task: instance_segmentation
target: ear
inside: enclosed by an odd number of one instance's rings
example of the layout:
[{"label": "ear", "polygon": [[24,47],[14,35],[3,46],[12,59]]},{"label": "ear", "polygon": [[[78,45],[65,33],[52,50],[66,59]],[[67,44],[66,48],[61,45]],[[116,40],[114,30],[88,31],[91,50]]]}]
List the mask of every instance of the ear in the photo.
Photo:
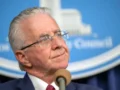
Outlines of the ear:
[{"label": "ear", "polygon": [[31,68],[29,67],[32,67],[32,65],[25,54],[25,52],[21,50],[17,50],[15,53],[16,58],[23,66]]}]

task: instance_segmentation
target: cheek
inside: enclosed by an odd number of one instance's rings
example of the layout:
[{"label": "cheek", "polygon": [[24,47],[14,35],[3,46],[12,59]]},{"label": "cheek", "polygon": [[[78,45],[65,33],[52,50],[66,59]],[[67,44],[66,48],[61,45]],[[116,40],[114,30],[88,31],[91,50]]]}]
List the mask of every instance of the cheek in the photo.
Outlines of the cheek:
[{"label": "cheek", "polygon": [[69,56],[69,49],[66,43],[67,42],[64,42],[63,47],[65,48],[66,52],[66,54],[67,52]]},{"label": "cheek", "polygon": [[[38,50],[31,51],[31,53],[29,52],[27,56],[28,56],[28,58],[32,64],[37,65],[44,65],[48,62],[50,55],[50,50],[48,49],[41,50],[37,49]],[[34,53],[34,51],[35,51],[35,52]]]}]

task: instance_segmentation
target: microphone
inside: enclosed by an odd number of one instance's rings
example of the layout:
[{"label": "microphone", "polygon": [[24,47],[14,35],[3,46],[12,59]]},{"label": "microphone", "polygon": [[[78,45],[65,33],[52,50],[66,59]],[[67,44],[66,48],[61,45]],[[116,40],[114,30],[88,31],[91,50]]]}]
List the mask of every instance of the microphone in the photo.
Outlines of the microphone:
[{"label": "microphone", "polygon": [[69,71],[65,69],[59,69],[59,70],[55,72],[54,80],[55,80],[56,85],[58,85],[60,89],[61,90],[65,90],[65,86],[66,86],[70,83],[71,79],[71,75]]}]

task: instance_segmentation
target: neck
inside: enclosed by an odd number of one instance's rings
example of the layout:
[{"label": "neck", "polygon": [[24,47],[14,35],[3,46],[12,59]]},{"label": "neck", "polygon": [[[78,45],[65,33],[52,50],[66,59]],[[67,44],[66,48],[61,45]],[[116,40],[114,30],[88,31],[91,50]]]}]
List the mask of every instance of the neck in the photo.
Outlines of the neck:
[{"label": "neck", "polygon": [[40,71],[30,70],[25,70],[26,72],[30,74],[39,78],[40,79],[41,79],[47,83],[50,84],[54,81],[54,75],[55,71],[44,71],[38,70]]}]

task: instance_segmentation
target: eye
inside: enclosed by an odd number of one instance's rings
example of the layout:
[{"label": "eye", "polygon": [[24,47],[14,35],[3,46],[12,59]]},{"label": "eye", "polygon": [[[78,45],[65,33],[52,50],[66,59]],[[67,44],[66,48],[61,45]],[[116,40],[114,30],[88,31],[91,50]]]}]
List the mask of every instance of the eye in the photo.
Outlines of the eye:
[{"label": "eye", "polygon": [[40,38],[40,42],[43,42],[49,40],[49,35],[45,35]]},{"label": "eye", "polygon": [[62,36],[62,32],[60,31],[59,31],[55,34],[58,36]]}]

